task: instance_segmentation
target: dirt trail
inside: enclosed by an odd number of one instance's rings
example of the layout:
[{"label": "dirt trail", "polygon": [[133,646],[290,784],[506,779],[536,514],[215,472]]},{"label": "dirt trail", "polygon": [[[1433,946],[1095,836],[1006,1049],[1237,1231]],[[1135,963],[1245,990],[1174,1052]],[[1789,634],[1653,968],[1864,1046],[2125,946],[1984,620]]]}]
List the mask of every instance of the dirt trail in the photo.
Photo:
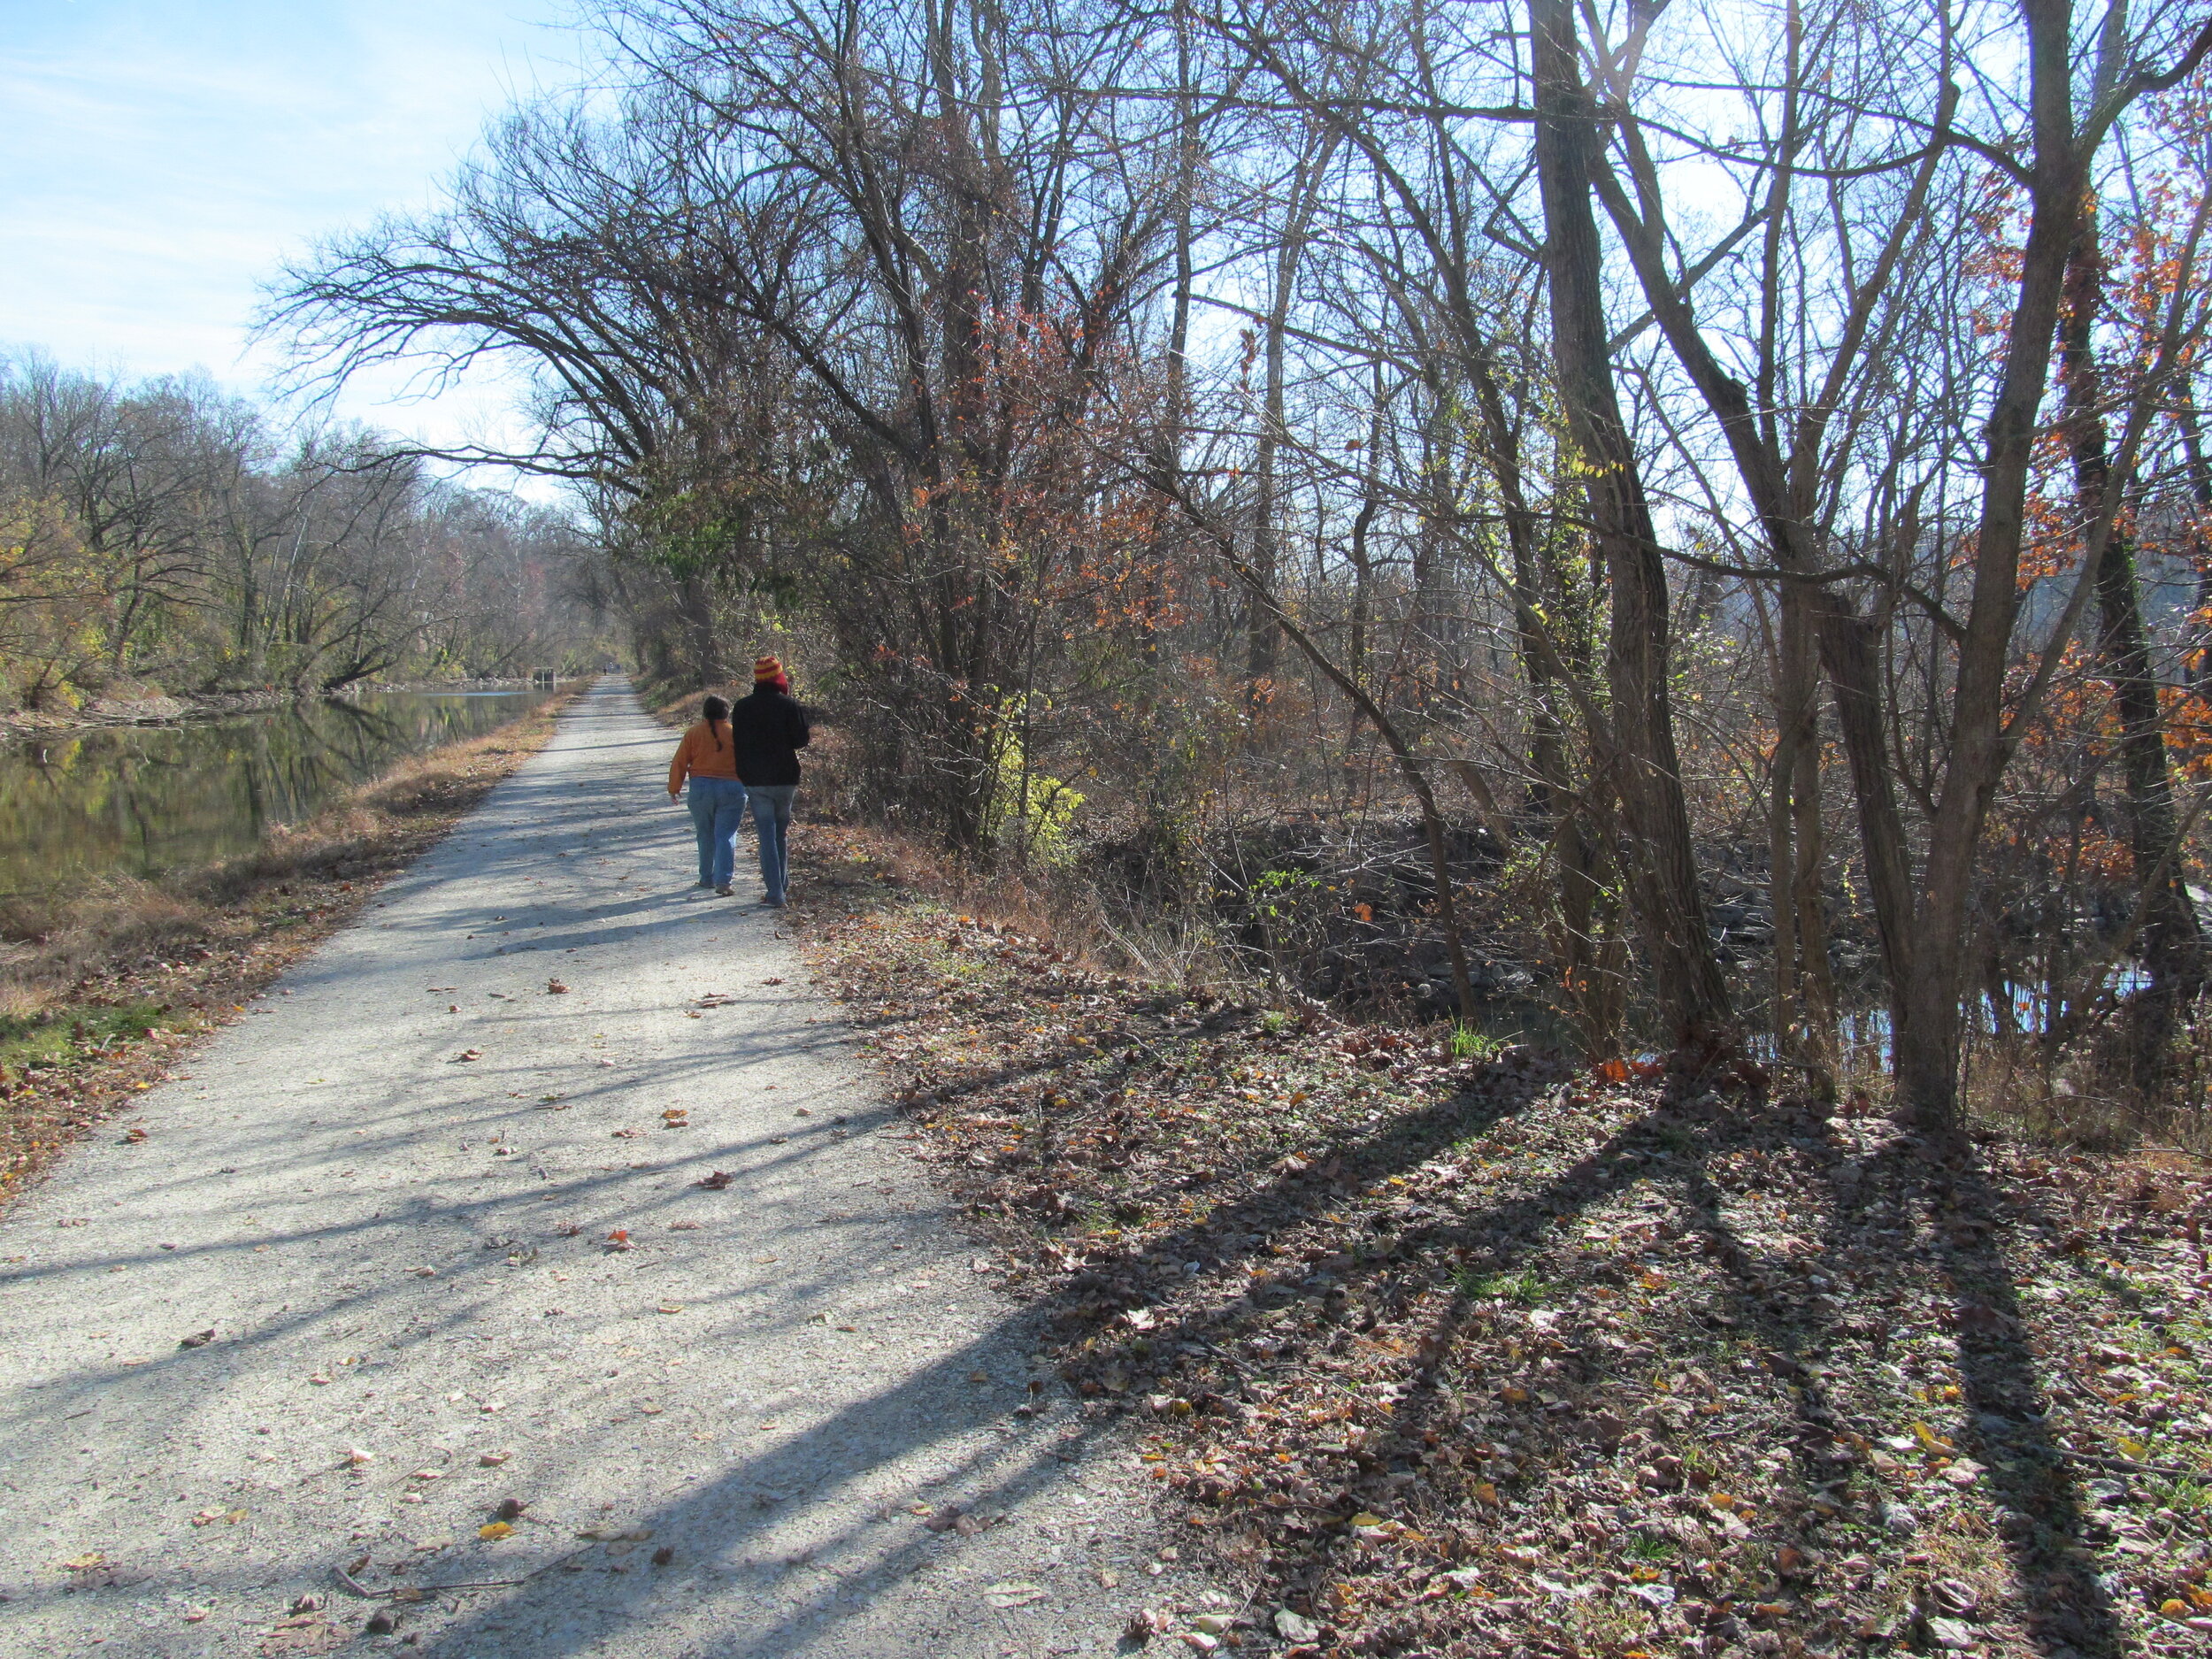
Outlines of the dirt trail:
[{"label": "dirt trail", "polygon": [[[0,1652],[186,1655],[369,1651],[372,1614],[396,1619],[389,1647],[450,1656],[1109,1654],[1130,1607],[1174,1587],[1146,1573],[1149,1518],[1136,1469],[1094,1444],[1056,1387],[1025,1417],[1033,1340],[897,1143],[904,1131],[863,1088],[835,1011],[812,999],[772,912],[693,892],[688,819],[660,793],[670,739],[612,680],[578,703],[552,741],[452,835],[165,1084],[0,1218]],[[523,1578],[519,1586],[364,1601],[332,1578],[361,1557],[367,1589]],[[508,1498],[525,1504],[508,1537],[479,1537]],[[320,1594],[326,1606],[286,1623],[296,1598]]]}]

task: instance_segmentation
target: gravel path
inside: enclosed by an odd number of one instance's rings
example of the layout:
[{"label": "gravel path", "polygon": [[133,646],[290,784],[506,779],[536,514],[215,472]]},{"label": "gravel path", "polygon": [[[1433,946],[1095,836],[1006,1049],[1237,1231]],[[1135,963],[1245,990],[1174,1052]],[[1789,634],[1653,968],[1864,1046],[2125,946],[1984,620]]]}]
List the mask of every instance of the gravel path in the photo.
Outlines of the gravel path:
[{"label": "gravel path", "polygon": [[[611,680],[572,708],[552,741],[445,841],[162,1087],[0,1218],[0,1654],[231,1655],[398,1649],[457,1657],[1110,1654],[1128,1610],[1175,1587],[1150,1572],[1151,1514],[1128,1454],[1098,1448],[1057,1387],[1027,1417],[1032,1340],[857,1075],[835,1011],[814,1001],[772,912],[690,890],[689,819],[660,793],[671,738]],[[480,1537],[506,1499],[524,1504],[509,1536]],[[522,1584],[423,1594],[405,1587],[520,1578]],[[365,1601],[333,1578],[353,1564],[362,1586],[402,1596]]]}]

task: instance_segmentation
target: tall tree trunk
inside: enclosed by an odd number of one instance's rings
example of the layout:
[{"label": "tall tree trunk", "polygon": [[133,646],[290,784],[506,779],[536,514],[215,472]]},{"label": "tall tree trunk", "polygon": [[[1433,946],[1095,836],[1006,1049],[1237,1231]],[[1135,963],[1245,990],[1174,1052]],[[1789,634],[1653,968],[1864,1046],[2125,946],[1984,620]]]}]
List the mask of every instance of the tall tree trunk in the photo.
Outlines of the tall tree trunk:
[{"label": "tall tree trunk", "polygon": [[1895,1000],[1902,1017],[1894,1033],[1894,1079],[1905,1113],[1922,1127],[1947,1136],[1957,1130],[1972,881],[1984,828],[2016,740],[2006,722],[2006,685],[2019,595],[2019,565],[2025,532],[2027,485],[2063,291],[2065,271],[2084,196],[2086,157],[2073,110],[2074,74],[2070,0],[2022,0],[2034,150],[2029,181],[2031,216],[2005,347],[2004,367],[1984,431],[1981,508],[1976,527],[1970,601],[1958,653],[1948,755],[1938,795],[1914,915],[1913,977]]},{"label": "tall tree trunk", "polygon": [[678,579],[676,599],[689,641],[691,658],[689,666],[701,686],[715,686],[727,678],[727,666],[716,624],[710,581],[695,571]]},{"label": "tall tree trunk", "polygon": [[1598,126],[1580,76],[1571,0],[1531,0],[1532,63],[1537,97],[1536,159],[1544,211],[1555,361],[1570,442],[1581,464],[1595,548],[1608,575],[1611,602],[1606,669],[1614,717],[1614,752],[1605,757],[1630,844],[1629,893],[1659,1003],[1678,1044],[1714,1047],[1730,1039],[1730,998],[1708,934],[1674,740],[1669,683],[1669,611],[1666,576],[1636,459],[1617,404],[1602,303],[1601,249],[1590,202]]},{"label": "tall tree trunk", "polygon": [[1810,596],[1801,583],[1785,582],[1779,593],[1776,703],[1778,732],[1770,776],[1770,909],[1774,930],[1776,1038],[1780,1053],[1799,1066],[1816,1098],[1833,1098],[1836,1001],[1827,956],[1827,928],[1820,887],[1825,846],[1820,800],[1817,662]]},{"label": "tall tree trunk", "polygon": [[[2181,440],[2191,500],[2198,518],[2190,537],[2191,554],[2197,573],[2197,627],[2202,631],[2212,619],[2212,458],[2204,447],[2192,389],[2178,399],[2173,415]],[[2212,699],[2212,641],[2200,633],[2188,680],[2192,693],[2200,700]]]},{"label": "tall tree trunk", "polygon": [[987,546],[994,472],[985,387],[990,273],[988,252],[996,209],[990,162],[979,147],[976,121],[988,102],[960,83],[977,31],[964,26],[959,0],[928,0],[929,51],[947,226],[944,271],[936,290],[939,316],[937,377],[944,414],[930,447],[931,526],[939,572],[940,664],[950,683],[945,712],[946,822],[954,845],[980,849],[988,836],[1006,688],[999,683],[997,612],[1002,595],[992,576]]},{"label": "tall tree trunk", "polygon": [[[1256,461],[1256,483],[1251,565],[1269,593],[1275,593],[1279,579],[1279,488],[1278,461],[1286,420],[1286,330],[1319,185],[1340,139],[1333,127],[1310,137],[1293,172],[1279,243],[1272,268],[1272,284],[1263,342],[1263,382],[1262,421]],[[1282,635],[1277,617],[1268,607],[1254,603],[1248,611],[1248,675],[1255,683],[1271,677],[1276,670]]]},{"label": "tall tree trunk", "polygon": [[1483,453],[1502,503],[1510,564],[1509,572],[1518,662],[1529,695],[1530,798],[1548,830],[1558,870],[1558,934],[1553,944],[1582,1047],[1594,1058],[1611,1055],[1620,1041],[1620,989],[1617,967],[1606,960],[1599,937],[1606,873],[1601,841],[1590,833],[1588,805],[1575,789],[1562,679],[1586,665],[1562,662],[1548,617],[1583,613],[1584,603],[1563,593],[1563,579],[1546,557],[1537,517],[1527,501],[1519,437],[1509,418],[1487,342],[1471,334],[1468,363],[1484,438]]},{"label": "tall tree trunk", "polygon": [[2098,646],[2101,672],[2112,693],[2120,724],[2119,756],[2127,803],[2130,854],[2145,911],[2140,942],[2151,982],[2133,1001],[2135,1084],[2148,1094],[2161,1077],[2178,1006],[2203,987],[2206,964],[2203,933],[2173,852],[2178,829],[2157,673],[2140,608],[2132,538],[2116,495],[2125,484],[2112,476],[2102,380],[2094,346],[2094,330],[2101,308],[2104,271],[2097,213],[2093,205],[2085,205],[2069,261],[2060,348],[2066,437],[2083,523],[2112,518],[2094,574],[2099,612]]}]

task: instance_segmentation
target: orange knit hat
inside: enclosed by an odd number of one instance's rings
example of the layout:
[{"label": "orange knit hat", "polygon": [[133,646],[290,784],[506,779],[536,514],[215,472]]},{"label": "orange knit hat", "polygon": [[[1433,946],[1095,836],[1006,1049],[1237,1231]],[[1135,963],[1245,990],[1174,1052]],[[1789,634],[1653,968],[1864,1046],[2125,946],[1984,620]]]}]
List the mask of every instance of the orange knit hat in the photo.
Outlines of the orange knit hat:
[{"label": "orange knit hat", "polygon": [[785,670],[776,657],[770,655],[757,657],[754,668],[754,679],[756,683],[770,682],[784,677]]}]

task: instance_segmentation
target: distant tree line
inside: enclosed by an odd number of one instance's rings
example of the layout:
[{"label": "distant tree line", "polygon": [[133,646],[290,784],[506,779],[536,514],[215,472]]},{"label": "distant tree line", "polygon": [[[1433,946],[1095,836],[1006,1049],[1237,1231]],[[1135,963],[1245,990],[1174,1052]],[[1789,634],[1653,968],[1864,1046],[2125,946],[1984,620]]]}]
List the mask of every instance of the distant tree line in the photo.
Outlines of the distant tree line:
[{"label": "distant tree line", "polygon": [[440,480],[420,457],[360,427],[288,428],[202,379],[173,378],[127,385],[30,360],[0,365],[0,705],[64,710],[104,693],[191,693],[271,687],[327,692],[367,680],[511,675],[588,649],[590,546],[563,514]]},{"label": "distant tree line", "polygon": [[[591,511],[641,659],[672,677],[718,680],[749,634],[780,626],[839,703],[869,799],[979,856],[1059,857],[1072,826],[1116,830],[1167,903],[1206,835],[1291,813],[1335,819],[1381,801],[1419,819],[1459,1007],[1475,1003],[1454,852],[1477,829],[1503,850],[1561,1014],[1597,1056],[1645,1041],[1710,1054],[1752,1031],[1814,1092],[1838,1088],[1845,1003],[1878,1003],[1901,1109],[1937,1130],[1955,1125],[1972,1043],[2040,1044],[2047,1085],[2066,1044],[2101,1020],[2126,1088],[2163,1088],[2208,972],[2191,879],[2202,868],[2211,478],[2200,429],[2212,187],[2212,29],[2200,4],[1918,0],[1877,10],[1822,0],[1646,4],[1044,0],[610,0],[593,84],[509,113],[436,210],[336,238],[288,273],[269,311],[306,380],[402,360],[440,376],[502,363],[534,388],[535,443],[492,459],[571,482]],[[1764,888],[1731,923],[1713,912],[1718,864]],[[1871,941],[1855,984],[1845,936]]]}]

